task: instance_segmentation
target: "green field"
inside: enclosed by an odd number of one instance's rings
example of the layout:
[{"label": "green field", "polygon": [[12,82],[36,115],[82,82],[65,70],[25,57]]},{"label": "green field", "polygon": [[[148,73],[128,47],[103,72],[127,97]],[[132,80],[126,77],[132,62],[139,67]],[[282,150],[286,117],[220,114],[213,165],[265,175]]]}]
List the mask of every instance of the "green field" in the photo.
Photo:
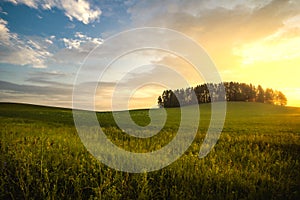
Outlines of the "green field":
[{"label": "green field", "polygon": [[[300,199],[300,108],[277,106],[259,103],[251,103],[229,102],[227,106],[227,113],[225,125],[219,140],[212,151],[203,159],[198,159],[198,153],[210,120],[210,104],[200,104],[201,119],[200,126],[195,140],[182,157],[169,166],[157,171],[139,174],[135,174],[117,171],[102,164],[89,153],[81,142],[74,126],[71,110],[31,105],[0,103],[0,131],[1,135],[0,146],[1,151],[0,158],[0,199]],[[104,112],[96,114],[105,133],[115,144],[130,151],[145,152],[156,150],[167,144],[174,136],[178,128],[180,113],[180,108],[167,109],[168,116],[167,121],[162,131],[155,136],[145,139],[137,139],[127,135],[117,128],[110,112]],[[147,109],[131,111],[131,115],[138,125],[145,126],[150,122]],[[183,109],[195,109],[194,105]]]}]

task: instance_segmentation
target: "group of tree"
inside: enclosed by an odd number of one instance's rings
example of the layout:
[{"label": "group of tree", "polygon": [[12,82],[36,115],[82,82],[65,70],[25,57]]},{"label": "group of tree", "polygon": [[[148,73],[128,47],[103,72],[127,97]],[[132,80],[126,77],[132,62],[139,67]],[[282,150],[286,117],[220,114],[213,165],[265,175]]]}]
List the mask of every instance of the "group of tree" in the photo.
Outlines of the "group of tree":
[{"label": "group of tree", "polygon": [[195,87],[190,87],[185,89],[167,90],[163,91],[162,95],[158,97],[158,105],[161,107],[176,107],[188,105],[207,103],[219,101],[237,101],[254,102],[258,102],[279,105],[283,106],[287,104],[287,99],[284,94],[280,91],[274,90],[270,88],[264,89],[259,84],[257,87],[251,84],[242,83],[234,82],[225,82],[223,83],[210,83],[198,85]]}]

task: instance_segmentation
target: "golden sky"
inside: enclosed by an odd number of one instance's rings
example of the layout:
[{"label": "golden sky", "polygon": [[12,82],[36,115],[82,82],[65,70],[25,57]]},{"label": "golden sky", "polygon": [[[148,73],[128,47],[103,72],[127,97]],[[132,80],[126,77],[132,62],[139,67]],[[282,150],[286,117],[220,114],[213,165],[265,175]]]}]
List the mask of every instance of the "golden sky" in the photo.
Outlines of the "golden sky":
[{"label": "golden sky", "polygon": [[[235,81],[262,85],[264,89],[268,87],[281,91],[287,96],[288,102],[287,106],[300,106],[300,1],[230,1],[220,1],[219,5],[216,1],[211,1],[211,5],[203,3],[203,7],[197,7],[195,3],[191,2],[179,6],[171,4],[169,6],[169,12],[157,14],[146,21],[141,20],[137,17],[143,14],[141,10],[135,11],[136,19],[141,24],[159,25],[177,30],[187,35],[198,42],[207,52],[215,63],[224,82],[225,81]],[[145,16],[151,11],[143,10]],[[165,63],[173,63],[165,58]],[[181,9],[187,9],[184,13]]]}]

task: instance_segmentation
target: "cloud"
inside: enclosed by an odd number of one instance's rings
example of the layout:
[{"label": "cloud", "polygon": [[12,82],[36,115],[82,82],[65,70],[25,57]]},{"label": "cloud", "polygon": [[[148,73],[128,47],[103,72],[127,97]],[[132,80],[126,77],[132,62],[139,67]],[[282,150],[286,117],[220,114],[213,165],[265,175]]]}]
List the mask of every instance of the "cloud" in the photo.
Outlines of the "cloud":
[{"label": "cloud", "polygon": [[74,18],[83,23],[86,24],[93,22],[99,18],[101,14],[102,13],[100,9],[94,6],[92,8],[89,2],[85,0],[5,0],[12,3],[16,5],[19,4],[23,4],[29,7],[34,8],[36,9],[41,8],[45,10],[51,10],[51,9],[56,7],[56,8],[64,10],[65,15],[72,21]]},{"label": "cloud", "polygon": [[[256,84],[262,84],[267,86],[276,88],[288,86],[297,87],[299,82],[298,72],[299,70],[300,51],[299,47],[300,37],[299,31],[300,17],[300,1],[294,0],[285,1],[277,0],[260,1],[258,0],[244,1],[240,0],[226,1],[221,0],[203,1],[198,0],[182,1],[177,0],[155,1],[157,0],[150,1],[142,0],[134,2],[127,11],[131,17],[133,27],[145,26],[164,27],[174,29],[187,35],[197,41],[207,52],[216,64],[223,80],[232,81],[250,82]],[[162,60],[166,64],[173,64],[168,60]],[[287,82],[283,77],[289,77]],[[280,86],[275,84],[280,81]]]},{"label": "cloud", "polygon": [[50,44],[53,44],[53,41],[49,39],[46,38],[45,41],[46,42]]},{"label": "cloud", "polygon": [[[266,38],[250,44],[243,45],[239,48],[234,49],[234,53],[237,55],[242,57],[242,64],[245,65],[251,64],[259,62],[269,62],[276,61],[289,60],[294,59],[300,57],[299,47],[300,41],[300,37],[290,38],[284,40],[282,39],[277,40],[276,38],[270,37],[266,37]],[[276,43],[272,42],[276,41]]]},{"label": "cloud", "polygon": [[[90,45],[94,47],[97,45],[102,44],[103,40],[100,38],[95,38],[89,37],[85,35],[80,32],[76,32],[74,38],[75,36],[75,39],[71,39],[65,38],[62,39],[67,49],[80,49],[82,50],[88,46],[86,45]],[[91,49],[89,48],[88,48],[89,50]]]},{"label": "cloud", "polygon": [[74,67],[78,67],[83,61],[90,51],[94,49],[97,45],[99,45],[103,43],[103,39],[90,37],[81,33],[82,32],[76,32],[74,36],[71,38],[65,38],[59,39],[63,44],[66,47],[55,52],[48,63],[52,65],[61,65]]},{"label": "cloud", "polygon": [[59,85],[44,86],[28,85],[24,84],[22,85],[4,81],[0,81],[0,102],[13,102],[32,103],[36,104],[45,105],[56,106],[71,107],[71,102],[72,88],[64,86],[65,87],[59,87]]},{"label": "cloud", "polygon": [[37,15],[38,19],[43,19],[43,17],[37,14],[36,17]]},{"label": "cloud", "polygon": [[[5,63],[24,66],[28,65],[34,68],[46,68],[50,65],[65,64],[79,65],[87,54],[95,47],[104,41],[100,38],[96,38],[90,37],[80,32],[76,32],[73,38],[66,38],[58,39],[53,35],[45,38],[29,36],[21,36],[15,33],[10,32],[8,26],[8,22],[0,18],[0,53],[0,63]],[[59,50],[55,43],[60,41],[62,41],[66,48],[60,49]]]},{"label": "cloud", "polygon": [[96,8],[94,10],[90,8],[90,4],[87,2],[83,0],[73,1],[75,0],[64,0],[60,3],[62,3],[62,7],[64,8],[66,12],[65,11],[66,16],[72,21],[74,17],[75,18],[80,21],[81,21],[85,24],[87,24],[94,21],[99,18],[99,17],[101,14],[101,10]]},{"label": "cloud", "polygon": [[0,81],[0,90],[9,92],[14,93],[30,94],[47,95],[61,95],[66,93],[67,89],[66,87],[62,88],[63,87],[53,87],[53,84],[51,87],[47,86],[43,86],[27,85],[23,84],[25,85],[16,84],[4,81]]},{"label": "cloud", "polygon": [[77,26],[73,23],[70,23],[65,26],[65,27],[69,29],[73,29]]},{"label": "cloud", "polygon": [[300,15],[298,15],[283,21],[283,26],[276,31],[272,34],[265,37],[257,41],[235,47],[233,51],[236,55],[241,56],[243,60],[243,64],[246,65],[254,63],[259,61],[268,62],[286,60],[294,59],[295,58],[300,57],[299,49],[300,37]]},{"label": "cloud", "polygon": [[80,46],[80,41],[75,39],[70,39],[64,38],[62,39],[66,47],[66,48],[71,49],[78,49]]},{"label": "cloud", "polygon": [[0,9],[0,14],[8,15],[8,13],[4,11],[3,10],[1,6]]},{"label": "cloud", "polygon": [[[146,25],[160,26],[175,29],[190,35],[196,38],[200,38],[208,35],[208,34],[215,38],[219,38],[220,35],[227,37],[231,35],[234,37],[238,36],[238,39],[256,39],[272,33],[282,26],[283,21],[299,13],[300,3],[296,1],[264,1],[262,4],[255,1],[202,1],[195,0],[197,1],[182,1],[178,2],[172,1],[163,1],[163,4],[158,1],[141,1],[137,4],[128,10],[134,23],[137,25]],[[222,37],[223,41],[228,38]]]},{"label": "cloud", "polygon": [[0,18],[0,44],[3,45],[8,45],[9,43],[10,37],[15,37],[15,35],[11,35],[11,34],[8,28],[7,27],[8,22]]},{"label": "cloud", "polygon": [[[141,0],[134,3],[130,3],[131,7],[127,11],[131,16],[132,20],[136,23],[143,24],[147,24],[156,21],[156,22],[160,21],[161,23],[165,22],[165,25],[169,25],[172,16],[176,18],[172,20],[174,21],[179,20],[178,23],[183,22],[180,19],[181,15],[189,16],[200,19],[204,16],[209,13],[213,13],[218,10],[228,10],[234,12],[239,9],[242,9],[248,13],[261,8],[269,4],[272,0],[261,1],[257,0],[246,1],[236,0],[231,1],[223,0],[213,0],[209,1],[193,0],[186,1],[176,0],[164,0],[166,1],[155,0],[149,1],[145,0]],[[178,17],[175,16],[178,15]]]},{"label": "cloud", "polygon": [[[72,108],[72,100],[73,84],[63,84],[60,82],[53,81],[41,79],[35,77],[28,81],[33,84],[17,84],[10,82],[0,80],[0,102],[15,102],[32,103],[41,105],[45,105],[60,106],[65,107]],[[111,94],[113,90],[115,83],[105,82],[101,83],[101,87],[97,88],[97,94],[101,96],[101,99],[97,99],[95,103],[98,110],[108,110],[109,106],[111,102]],[[83,92],[80,97],[85,103],[86,101],[87,95],[94,91],[94,87],[98,83],[90,82],[86,82],[79,85],[78,86]],[[85,104],[83,104],[81,108],[85,108]],[[41,85],[36,85],[36,83],[43,84]]]},{"label": "cloud", "polygon": [[11,33],[7,26],[8,22],[0,18],[0,45],[1,43],[0,52],[1,50],[0,59],[0,63],[6,63],[18,65],[31,65],[35,68],[46,68],[45,60],[53,55],[47,50],[47,45],[43,44],[43,43],[33,39],[27,38],[20,39],[19,35],[15,33]]},{"label": "cloud", "polygon": [[[204,47],[215,62],[220,71],[229,80],[258,82],[265,85],[266,78],[257,79],[258,75],[248,69],[240,69],[243,62],[260,62],[264,60],[276,61],[281,60],[280,53],[287,59],[299,58],[299,25],[299,16],[300,5],[299,1],[285,1],[275,0],[261,1],[257,0],[245,1],[238,0],[228,1],[222,0],[202,1],[198,0],[184,1],[177,0],[155,1],[142,1],[126,1],[125,5],[130,7],[127,11],[133,21],[127,26],[136,27],[147,26],[164,27],[174,29],[188,35]],[[84,59],[93,48],[100,44],[106,45],[101,38],[93,38],[82,32],[76,32],[74,36],[61,38],[50,37],[39,39],[35,38],[23,37],[9,31],[7,21],[0,20],[1,62],[39,67],[53,66],[60,67],[63,71],[68,67],[73,69],[79,66]],[[101,109],[109,108],[112,93],[116,82],[127,72],[127,76],[120,83],[120,92],[133,92],[127,88],[157,79],[169,81],[174,88],[182,87],[178,81],[170,76],[167,70],[157,66],[141,72],[128,72],[132,65],[144,64],[144,60],[150,61],[146,64],[167,65],[177,70],[195,85],[197,74],[188,69],[189,64],[158,52],[156,56],[148,56],[142,53],[122,60],[116,68],[112,67],[106,71],[106,79],[97,92],[99,96],[97,104]],[[6,86],[6,92],[1,94],[7,99],[24,96],[28,99],[44,101],[49,97],[48,103],[59,105],[56,101],[71,104],[71,85],[59,83],[60,80],[65,83],[69,80],[65,74],[57,71],[30,73],[30,78],[26,79],[25,91],[21,91],[21,85]],[[85,24],[98,20],[102,14],[100,9],[91,5],[87,0],[44,0],[40,1],[34,0],[8,0],[16,4],[23,4],[35,9],[50,10],[54,8],[61,9],[70,20],[68,28],[75,28],[73,20],[78,20]],[[99,68],[103,67],[97,58],[110,59],[112,53],[121,48],[127,48],[132,45],[125,38],[118,41],[118,45],[108,46],[107,50],[100,55],[96,54],[90,63],[94,67],[87,72],[85,81],[91,80],[90,75],[96,73]],[[157,94],[162,94],[159,87],[149,87],[132,98],[138,104],[137,100],[142,100],[144,104],[152,99],[156,102]],[[55,52],[50,52],[47,45],[55,46],[58,41],[65,46]],[[106,37],[117,31],[118,27],[111,27],[101,36]],[[282,74],[270,67],[263,75],[273,73]],[[28,89],[36,84],[41,86],[32,88],[38,92],[34,93]],[[116,17],[110,14],[115,12],[110,9],[106,17]],[[149,37],[144,35],[136,35],[135,42],[139,41],[139,37]],[[163,38],[150,38],[156,41],[165,42]],[[66,89],[64,97],[60,88],[59,84]],[[88,90],[91,84],[81,84]],[[121,93],[119,102],[122,102]],[[266,68],[262,64],[261,69]]]},{"label": "cloud", "polygon": [[28,6],[29,7],[36,8],[37,10],[38,6],[38,0],[5,0],[12,3],[16,5],[19,4],[24,4]]},{"label": "cloud", "polygon": [[285,21],[299,14],[300,6],[300,1],[282,1],[278,0],[270,1],[203,1],[196,0],[186,1],[172,1],[174,0],[158,1],[138,1],[127,11],[131,16],[134,26],[151,26],[171,28],[179,31],[191,37],[204,47],[216,62],[216,64],[222,68],[231,68],[240,64],[240,57],[233,52],[235,48],[250,42],[258,42],[264,38],[273,34],[283,27]]},{"label": "cloud", "polygon": [[[71,87],[71,85],[66,83],[65,79],[66,79],[71,75],[60,71],[53,70],[51,71],[36,71],[29,73],[30,78],[29,78],[24,81],[29,82],[36,84],[37,83],[40,85],[48,85],[58,87],[56,86],[63,87]],[[64,81],[64,83],[60,82],[59,81],[59,80]],[[72,76],[71,78],[73,78]]]}]

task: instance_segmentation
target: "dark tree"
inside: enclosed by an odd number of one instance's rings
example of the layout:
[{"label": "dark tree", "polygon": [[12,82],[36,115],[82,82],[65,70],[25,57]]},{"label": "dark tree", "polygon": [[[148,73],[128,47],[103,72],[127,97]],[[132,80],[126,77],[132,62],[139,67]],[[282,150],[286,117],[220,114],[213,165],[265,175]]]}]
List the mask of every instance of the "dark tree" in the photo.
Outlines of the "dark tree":
[{"label": "dark tree", "polygon": [[163,101],[160,95],[158,98],[158,105],[160,108],[163,107]]},{"label": "dark tree", "polygon": [[272,104],[273,104],[274,100],[273,102],[274,98],[274,93],[272,89],[268,88],[267,88],[265,92],[265,103]]},{"label": "dark tree", "polygon": [[287,99],[285,95],[281,92],[279,91],[275,91],[275,93],[274,104],[281,105],[281,106],[285,106],[287,103]]},{"label": "dark tree", "polygon": [[[168,90],[163,91],[162,97],[158,97],[158,104],[164,107],[177,107],[187,105],[207,103],[219,101],[238,101],[257,102],[273,104],[280,105],[286,105],[287,101],[286,97],[282,92],[278,91],[274,91],[269,88],[264,90],[259,84],[257,88],[251,84],[242,83],[234,82],[225,82],[217,84],[212,83],[197,85],[196,87],[192,87],[184,89]],[[219,95],[224,88],[226,93],[226,99],[223,95]]]},{"label": "dark tree", "polygon": [[259,102],[264,103],[264,98],[265,100],[264,95],[264,90],[263,89],[259,84],[257,89],[256,96],[256,102]]}]

